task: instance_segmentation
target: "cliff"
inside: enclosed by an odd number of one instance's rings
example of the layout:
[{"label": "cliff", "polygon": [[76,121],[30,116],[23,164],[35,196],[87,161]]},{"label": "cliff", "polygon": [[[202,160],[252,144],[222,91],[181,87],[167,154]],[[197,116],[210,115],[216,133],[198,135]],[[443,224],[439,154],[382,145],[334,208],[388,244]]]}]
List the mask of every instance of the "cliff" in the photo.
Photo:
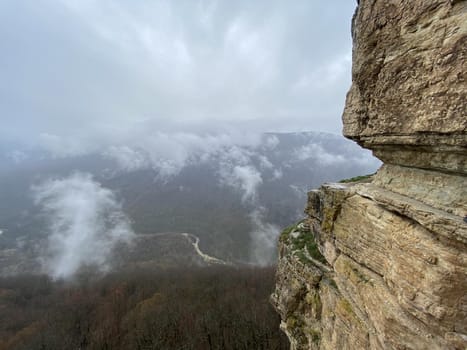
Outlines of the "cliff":
[{"label": "cliff", "polygon": [[467,1],[442,0],[413,0],[409,1],[360,0],[352,22],[353,49],[352,86],[348,94],[343,117],[344,134],[370,150],[385,163],[374,176],[360,181],[341,184],[328,184],[310,192],[305,221],[284,231],[280,238],[276,289],[271,298],[282,319],[281,326],[290,339],[292,349],[467,349],[467,81]]}]

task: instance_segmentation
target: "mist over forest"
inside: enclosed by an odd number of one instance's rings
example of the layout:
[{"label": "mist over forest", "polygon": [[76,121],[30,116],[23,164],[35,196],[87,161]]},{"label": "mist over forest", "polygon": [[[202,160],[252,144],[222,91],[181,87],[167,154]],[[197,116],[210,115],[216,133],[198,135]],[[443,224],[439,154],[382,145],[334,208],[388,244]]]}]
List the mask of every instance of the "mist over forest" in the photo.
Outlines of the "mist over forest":
[{"label": "mist over forest", "polygon": [[[4,312],[0,318],[0,349],[60,349],[66,347],[127,349],[162,348],[172,349],[182,346],[194,349],[216,348],[221,349],[287,349],[289,343],[279,329],[279,319],[269,302],[274,280],[277,239],[281,229],[302,218],[308,190],[322,183],[374,172],[380,162],[343,137],[327,133],[303,132],[299,133],[266,133],[250,144],[217,143],[217,147],[199,150],[183,143],[172,144],[167,154],[159,153],[159,158],[150,157],[143,149],[132,151],[138,155],[116,157],[106,151],[78,156],[59,157],[49,153],[2,145],[3,167],[0,171],[0,303]],[[174,146],[186,156],[172,159]]]},{"label": "mist over forest", "polygon": [[[122,166],[122,161],[107,153],[61,158],[52,157],[45,154],[31,162],[10,157],[11,168],[0,172],[2,198],[0,246],[3,252],[2,272],[7,275],[16,272],[40,273],[44,272],[56,277],[70,277],[86,266],[95,266],[98,270],[107,271],[119,260],[111,256],[119,244],[131,244],[136,236],[148,237],[152,234],[188,232],[199,237],[201,248],[211,255],[230,263],[247,263],[264,266],[274,263],[277,237],[281,229],[302,217],[307,191],[322,183],[374,172],[379,162],[355,145],[339,136],[331,134],[310,132],[289,134],[262,134],[256,143],[248,145],[224,144],[204,152],[179,144],[180,149],[187,154],[176,168],[170,154],[158,159],[150,158],[138,167]],[[170,169],[159,167],[160,162]],[[145,153],[140,150],[142,159]]]},{"label": "mist over forest", "polygon": [[274,284],[278,236],[283,229],[302,219],[308,191],[324,183],[375,172],[381,162],[341,135],[343,103],[351,78],[351,47],[350,24],[355,2],[281,1],[138,1],[46,0],[38,2],[0,1],[0,227],[0,349],[286,349],[290,345],[279,327],[281,323],[269,300]]}]

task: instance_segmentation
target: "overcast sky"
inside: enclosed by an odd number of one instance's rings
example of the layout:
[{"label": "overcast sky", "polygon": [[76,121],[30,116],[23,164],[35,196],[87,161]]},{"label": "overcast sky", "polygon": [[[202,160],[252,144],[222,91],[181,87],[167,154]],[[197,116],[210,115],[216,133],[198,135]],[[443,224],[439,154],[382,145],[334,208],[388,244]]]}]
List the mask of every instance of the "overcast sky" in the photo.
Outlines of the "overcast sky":
[{"label": "overcast sky", "polygon": [[218,133],[225,130],[278,131],[296,131],[317,130],[341,133],[341,116],[346,92],[350,85],[351,46],[350,23],[356,2],[347,0],[320,1],[314,0],[275,1],[271,0],[207,1],[183,0],[173,1],[131,0],[0,0],[0,138],[27,141],[60,148],[64,142],[70,148],[92,148],[119,144],[146,133]]}]

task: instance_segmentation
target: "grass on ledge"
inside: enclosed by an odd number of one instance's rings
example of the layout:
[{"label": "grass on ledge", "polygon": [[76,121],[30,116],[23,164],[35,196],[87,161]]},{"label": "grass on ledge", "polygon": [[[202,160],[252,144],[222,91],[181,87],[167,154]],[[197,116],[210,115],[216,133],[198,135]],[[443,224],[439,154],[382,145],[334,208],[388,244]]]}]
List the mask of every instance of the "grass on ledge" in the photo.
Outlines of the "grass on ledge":
[{"label": "grass on ledge", "polygon": [[373,174],[363,175],[350,178],[346,179],[343,179],[338,182],[340,183],[345,183],[360,182],[365,181],[371,179],[372,176],[376,174],[374,172]]},{"label": "grass on ledge", "polygon": [[[322,263],[326,263],[326,260],[319,250],[318,246],[313,235],[310,231],[301,229],[297,226],[304,221],[300,221],[299,223],[290,226],[283,230],[280,236],[280,241],[283,242],[289,241],[292,249],[302,262],[306,262],[308,260],[306,257],[305,251],[314,259]],[[297,237],[294,237],[291,233],[296,231],[300,231]]]}]

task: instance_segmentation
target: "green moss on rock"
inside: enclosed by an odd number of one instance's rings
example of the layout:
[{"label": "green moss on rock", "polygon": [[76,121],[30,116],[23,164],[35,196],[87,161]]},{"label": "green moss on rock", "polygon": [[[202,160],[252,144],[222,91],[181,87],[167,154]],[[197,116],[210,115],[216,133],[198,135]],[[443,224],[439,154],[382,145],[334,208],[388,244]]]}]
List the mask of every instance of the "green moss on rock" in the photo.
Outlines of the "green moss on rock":
[{"label": "green moss on rock", "polygon": [[373,174],[363,175],[341,180],[340,179],[339,183],[346,183],[361,182],[365,182],[371,179],[374,174],[373,172]]}]

